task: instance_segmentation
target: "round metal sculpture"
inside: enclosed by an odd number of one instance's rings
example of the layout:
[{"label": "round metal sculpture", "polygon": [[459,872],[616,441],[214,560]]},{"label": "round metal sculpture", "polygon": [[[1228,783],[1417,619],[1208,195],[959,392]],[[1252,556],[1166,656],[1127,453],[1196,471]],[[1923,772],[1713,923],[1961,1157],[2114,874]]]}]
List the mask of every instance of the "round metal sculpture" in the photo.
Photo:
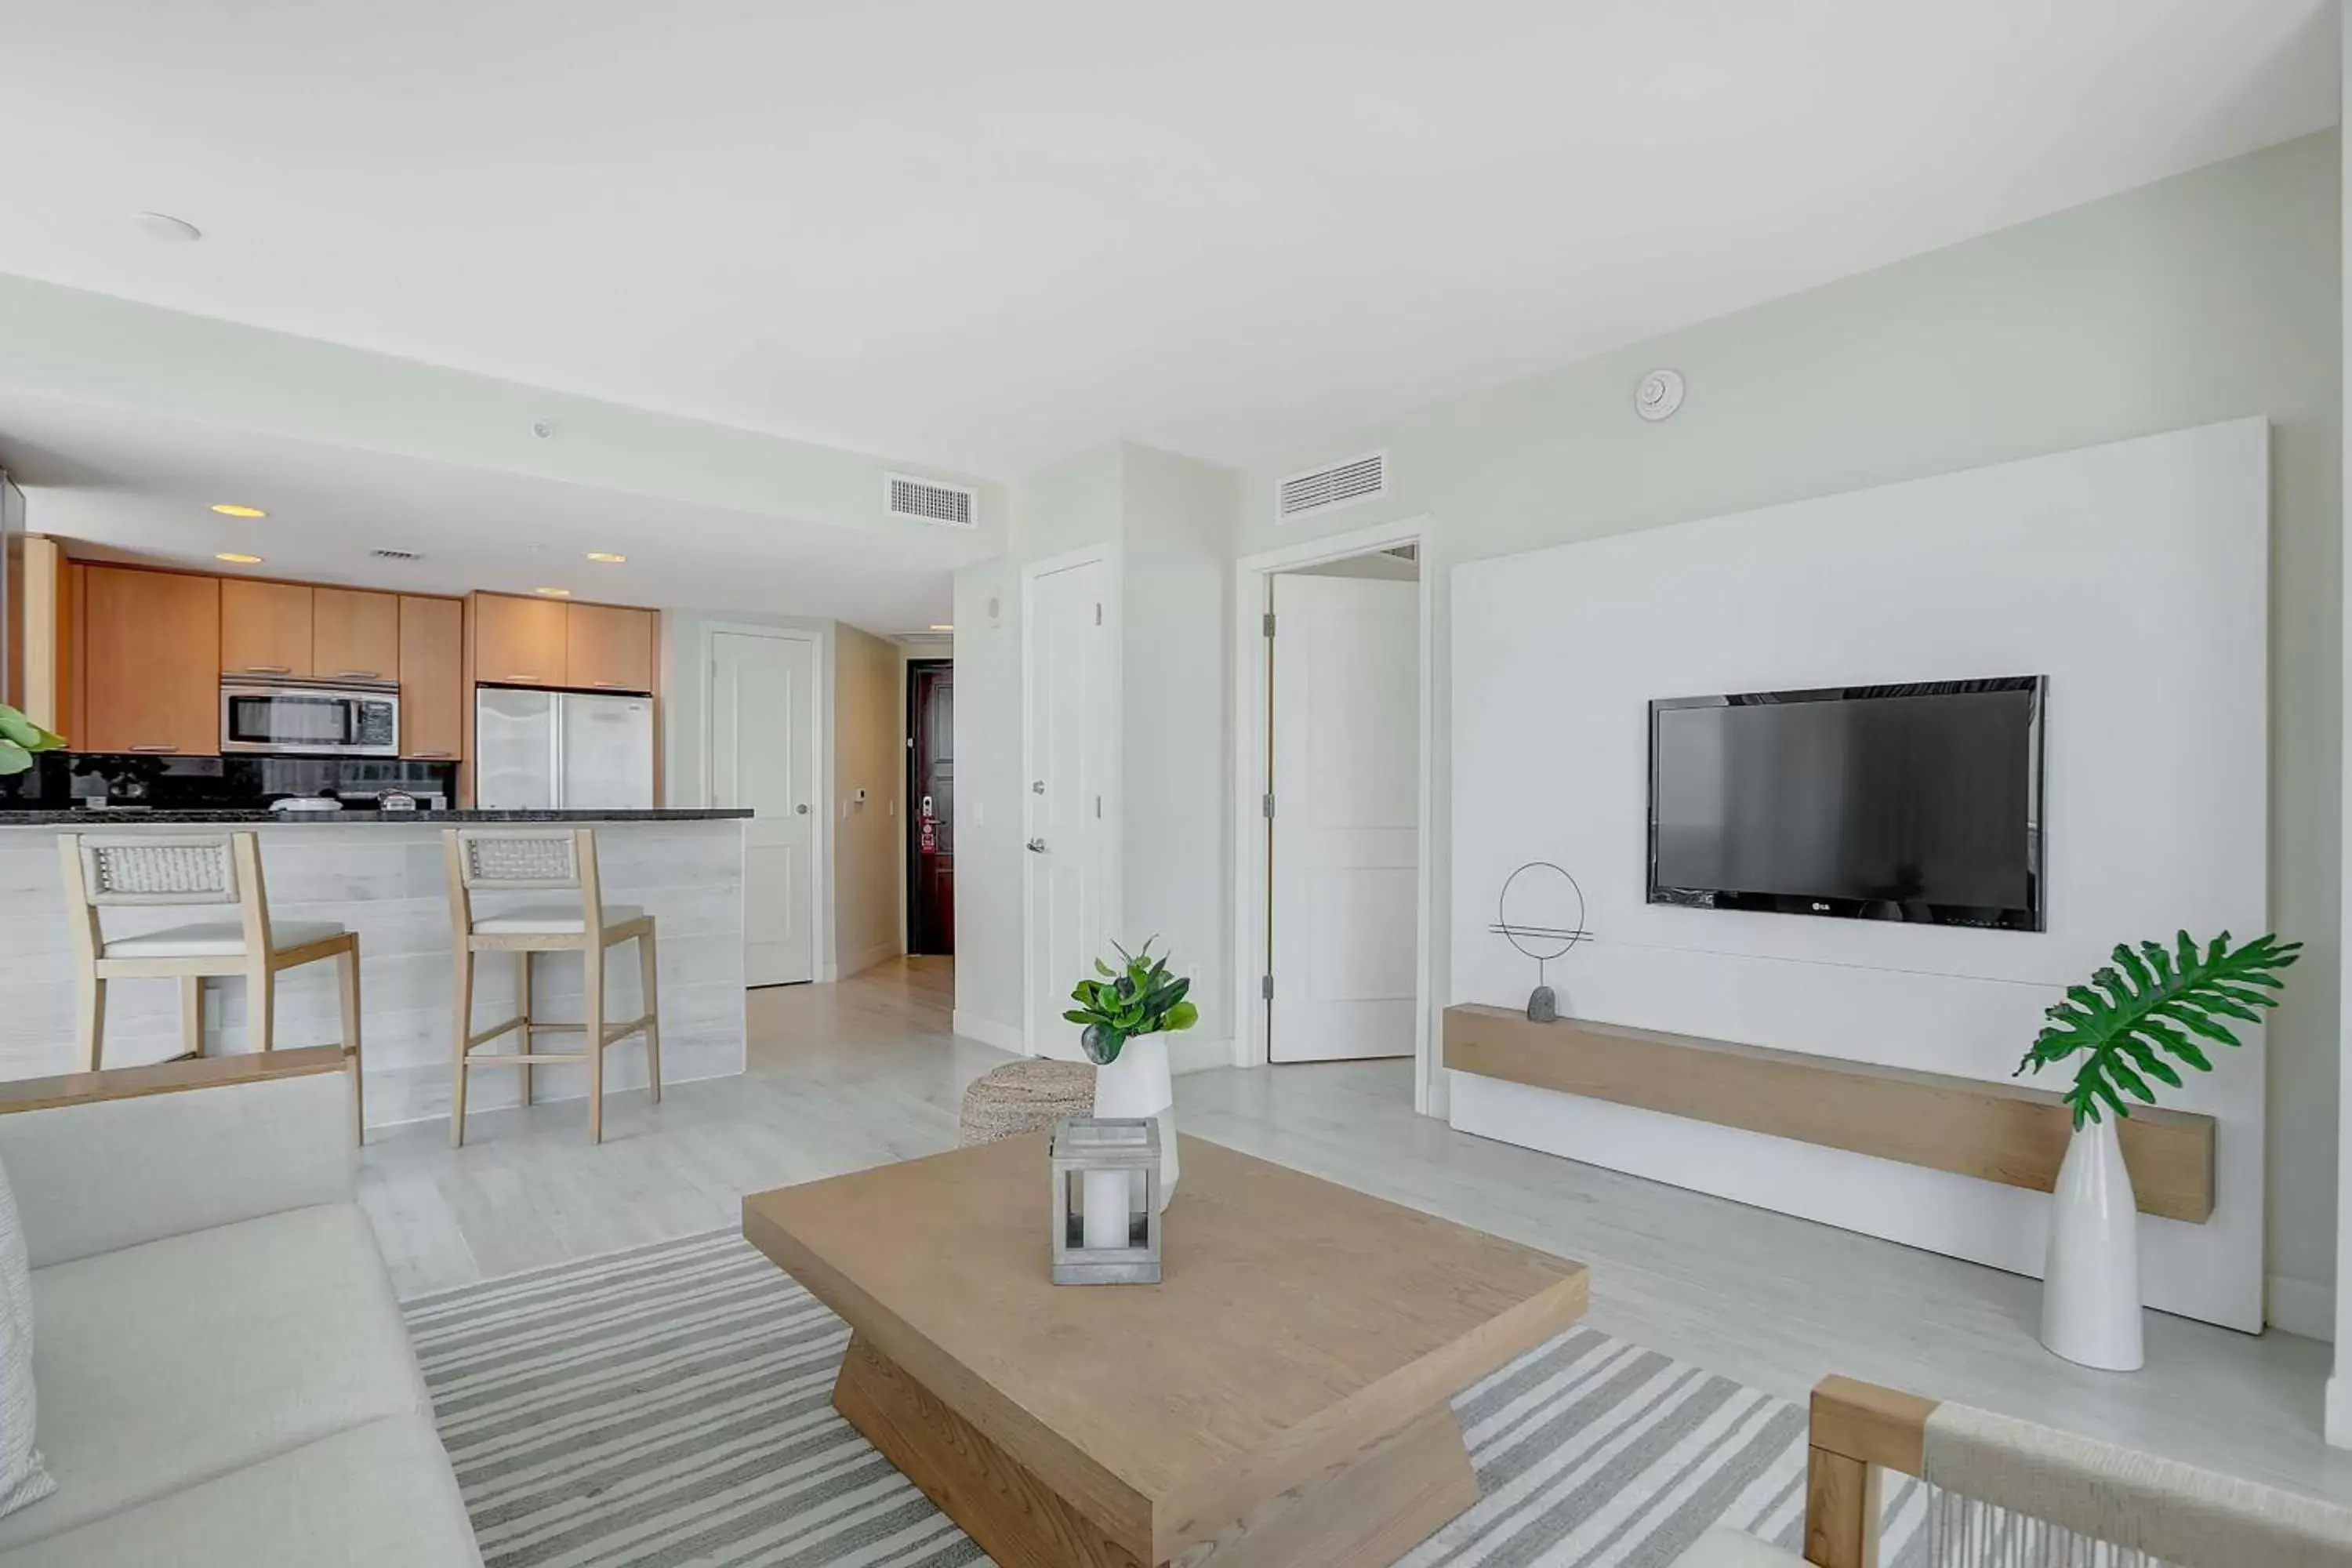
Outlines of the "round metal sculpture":
[{"label": "round metal sculpture", "polygon": [[1546,982],[1548,963],[1564,957],[1577,943],[1590,939],[1584,897],[1573,876],[1553,862],[1533,861],[1519,866],[1506,880],[1498,898],[1497,917],[1489,931],[1505,936],[1519,952],[1538,962],[1538,982],[1527,1005],[1527,1017],[1535,1022],[1553,1022],[1558,1016],[1556,994]]}]

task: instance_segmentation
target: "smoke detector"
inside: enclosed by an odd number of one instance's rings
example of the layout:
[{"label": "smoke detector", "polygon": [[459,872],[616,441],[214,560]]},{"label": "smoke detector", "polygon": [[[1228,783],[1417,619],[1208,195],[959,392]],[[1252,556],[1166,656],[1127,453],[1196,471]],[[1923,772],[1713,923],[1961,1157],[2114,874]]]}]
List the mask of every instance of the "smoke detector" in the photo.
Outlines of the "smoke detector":
[{"label": "smoke detector", "polygon": [[1634,406],[1641,418],[1652,422],[1662,421],[1672,416],[1682,405],[1685,391],[1684,377],[1674,369],[1656,369],[1643,375],[1634,391]]}]

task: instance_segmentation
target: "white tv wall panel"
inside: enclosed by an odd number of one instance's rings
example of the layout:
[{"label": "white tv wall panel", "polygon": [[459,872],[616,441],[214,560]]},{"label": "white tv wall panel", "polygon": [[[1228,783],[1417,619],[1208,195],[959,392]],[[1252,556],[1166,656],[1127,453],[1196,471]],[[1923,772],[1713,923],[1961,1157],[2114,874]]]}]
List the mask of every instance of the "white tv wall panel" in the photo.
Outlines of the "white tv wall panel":
[{"label": "white tv wall panel", "polygon": [[[1527,859],[1557,860],[1582,884],[1596,940],[1549,969],[1563,1015],[1990,1079],[2008,1079],[2051,1005],[2123,940],[2263,931],[2266,917],[2268,478],[2266,421],[2253,418],[1462,565],[1452,573],[1453,1001],[1522,1005],[1535,967],[1487,930],[1504,877]],[[1756,690],[2046,674],[2046,932],[2026,933],[1647,905],[1647,704],[1651,699]],[[2048,1198],[1995,1184],[1457,1072],[1450,1118],[1461,1129],[2032,1275],[2041,1273]],[[2254,1332],[2262,1326],[2264,1067],[2259,1029],[2169,1103],[2217,1117],[2217,1212],[2202,1226],[2141,1215],[2144,1286],[2150,1305]]]}]

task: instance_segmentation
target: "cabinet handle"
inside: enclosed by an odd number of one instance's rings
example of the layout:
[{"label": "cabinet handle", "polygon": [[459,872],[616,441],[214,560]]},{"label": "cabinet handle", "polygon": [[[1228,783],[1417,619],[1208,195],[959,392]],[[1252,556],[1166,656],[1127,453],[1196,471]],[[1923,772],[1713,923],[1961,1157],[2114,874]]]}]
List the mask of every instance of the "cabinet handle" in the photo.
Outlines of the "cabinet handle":
[{"label": "cabinet handle", "polygon": [[292,671],[290,666],[278,665],[250,665],[243,668],[244,673],[272,675],[289,675]]},{"label": "cabinet handle", "polygon": [[408,753],[414,760],[444,760],[454,759],[456,753],[451,751],[424,751]]},{"label": "cabinet handle", "polygon": [[383,679],[381,672],[373,670],[357,669],[345,669],[337,672],[337,678],[379,679]]},{"label": "cabinet handle", "polygon": [[590,687],[600,689],[631,690],[636,689],[630,683],[603,680],[589,682]]},{"label": "cabinet handle", "polygon": [[131,753],[176,753],[180,749],[176,744],[133,744],[128,748]]},{"label": "cabinet handle", "polygon": [[520,684],[542,684],[542,678],[535,674],[526,673],[509,673],[502,678],[507,683]]}]

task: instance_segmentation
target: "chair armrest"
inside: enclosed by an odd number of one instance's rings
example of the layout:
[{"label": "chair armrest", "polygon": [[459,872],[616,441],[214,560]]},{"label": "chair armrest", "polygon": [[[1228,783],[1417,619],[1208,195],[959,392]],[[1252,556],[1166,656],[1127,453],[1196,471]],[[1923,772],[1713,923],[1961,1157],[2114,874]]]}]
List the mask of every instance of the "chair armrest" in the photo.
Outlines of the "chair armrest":
[{"label": "chair armrest", "polygon": [[352,1201],[355,1195],[350,1067],[341,1047],[329,1047],[194,1060],[0,1084],[0,1160],[15,1194],[33,1267],[37,1268],[297,1207]]}]

